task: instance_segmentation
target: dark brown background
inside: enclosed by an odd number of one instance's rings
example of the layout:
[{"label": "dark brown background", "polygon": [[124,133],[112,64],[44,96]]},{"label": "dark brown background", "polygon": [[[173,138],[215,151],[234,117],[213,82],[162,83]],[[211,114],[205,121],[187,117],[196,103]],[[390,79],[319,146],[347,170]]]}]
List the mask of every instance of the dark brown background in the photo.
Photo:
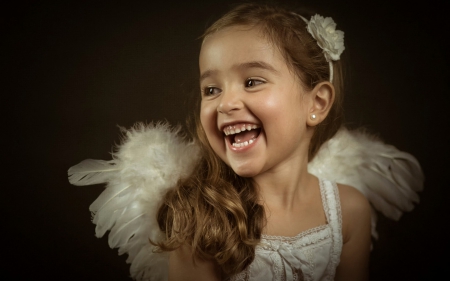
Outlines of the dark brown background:
[{"label": "dark brown background", "polygon": [[[102,190],[102,186],[80,187],[70,186],[67,180],[67,168],[87,158],[109,160],[113,144],[119,141],[118,125],[128,127],[137,121],[167,120],[174,124],[185,122],[185,117],[192,111],[188,97],[196,89],[198,39],[205,27],[230,7],[229,1],[161,1],[156,4],[146,1],[129,3],[57,1],[16,1],[14,7],[1,5],[2,37],[1,41],[3,145],[4,154],[2,196],[3,218],[2,239],[7,249],[2,251],[2,280],[129,280],[129,266],[124,263],[126,256],[117,256],[117,250],[109,250],[106,239],[96,239],[88,208]],[[306,1],[285,1],[334,18],[341,30],[345,31],[346,50],[343,56],[347,66],[346,111],[347,122],[351,127],[364,126],[398,148],[416,155],[426,175],[425,189],[421,196],[422,203],[411,213],[407,213],[398,223],[381,218],[379,224],[380,240],[374,244],[371,263],[371,280],[434,280],[449,262],[448,159],[449,64],[448,17],[442,3],[424,0],[417,7],[409,1]]]}]

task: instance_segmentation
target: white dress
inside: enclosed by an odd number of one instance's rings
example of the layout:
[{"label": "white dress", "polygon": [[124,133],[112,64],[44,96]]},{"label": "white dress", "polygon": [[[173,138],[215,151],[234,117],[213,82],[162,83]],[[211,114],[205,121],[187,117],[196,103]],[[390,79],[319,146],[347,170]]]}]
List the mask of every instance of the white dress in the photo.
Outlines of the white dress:
[{"label": "white dress", "polygon": [[302,232],[294,237],[274,236],[262,235],[261,242],[256,248],[255,259],[244,271],[232,277],[229,281],[262,281],[325,280],[334,280],[335,270],[339,263],[342,246],[342,223],[340,203],[337,185],[334,183],[326,180],[320,179],[320,188],[322,201],[327,220],[327,224],[311,229]]}]

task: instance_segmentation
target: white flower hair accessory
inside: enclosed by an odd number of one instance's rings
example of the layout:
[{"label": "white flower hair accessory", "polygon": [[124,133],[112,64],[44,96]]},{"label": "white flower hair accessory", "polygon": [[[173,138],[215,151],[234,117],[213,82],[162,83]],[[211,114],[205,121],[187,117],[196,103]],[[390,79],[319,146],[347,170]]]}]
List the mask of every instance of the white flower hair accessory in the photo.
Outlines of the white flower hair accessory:
[{"label": "white flower hair accessory", "polygon": [[307,29],[314,39],[316,39],[318,45],[324,52],[325,57],[330,67],[330,83],[333,79],[333,68],[332,61],[336,61],[340,59],[340,56],[345,49],[344,42],[344,32],[336,29],[336,24],[330,16],[325,18],[317,14],[311,17],[310,21],[306,20],[304,17],[300,17],[307,23]]}]

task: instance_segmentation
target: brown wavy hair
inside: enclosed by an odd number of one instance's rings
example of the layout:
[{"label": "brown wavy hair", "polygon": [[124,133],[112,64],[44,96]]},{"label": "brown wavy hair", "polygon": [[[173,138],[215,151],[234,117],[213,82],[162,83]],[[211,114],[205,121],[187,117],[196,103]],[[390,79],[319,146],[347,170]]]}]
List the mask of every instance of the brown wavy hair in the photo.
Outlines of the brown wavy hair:
[{"label": "brown wavy hair", "polygon": [[[194,172],[190,177],[179,182],[178,186],[166,194],[158,213],[158,222],[161,230],[165,232],[167,239],[157,244],[162,251],[171,251],[183,245],[191,245],[193,257],[215,261],[226,277],[242,271],[252,262],[255,256],[255,247],[260,240],[265,221],[264,207],[258,203],[257,191],[249,178],[240,177],[215,154],[207,139],[199,118],[199,105],[195,117],[196,129],[195,138],[201,146],[201,157]],[[237,6],[215,22],[204,32],[203,39],[226,27],[239,26],[258,27],[272,44],[277,47],[290,67],[296,73],[307,90],[312,90],[318,83],[329,80],[329,65],[316,41],[307,31],[306,24],[299,15],[286,9],[270,5],[249,3]],[[333,62],[335,97],[335,101],[326,119],[316,127],[309,147],[308,156],[311,161],[322,144],[336,133],[342,123],[342,74],[340,62]]]}]

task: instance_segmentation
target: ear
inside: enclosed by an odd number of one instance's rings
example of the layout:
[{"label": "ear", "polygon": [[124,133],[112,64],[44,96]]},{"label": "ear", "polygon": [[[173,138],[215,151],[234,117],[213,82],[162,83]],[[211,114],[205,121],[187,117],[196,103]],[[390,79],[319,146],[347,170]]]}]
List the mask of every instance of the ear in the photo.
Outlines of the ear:
[{"label": "ear", "polygon": [[322,82],[315,86],[315,87],[310,93],[310,101],[308,110],[307,123],[308,126],[315,126],[321,123],[327,116],[334,102],[335,94],[334,86],[329,82]]}]

